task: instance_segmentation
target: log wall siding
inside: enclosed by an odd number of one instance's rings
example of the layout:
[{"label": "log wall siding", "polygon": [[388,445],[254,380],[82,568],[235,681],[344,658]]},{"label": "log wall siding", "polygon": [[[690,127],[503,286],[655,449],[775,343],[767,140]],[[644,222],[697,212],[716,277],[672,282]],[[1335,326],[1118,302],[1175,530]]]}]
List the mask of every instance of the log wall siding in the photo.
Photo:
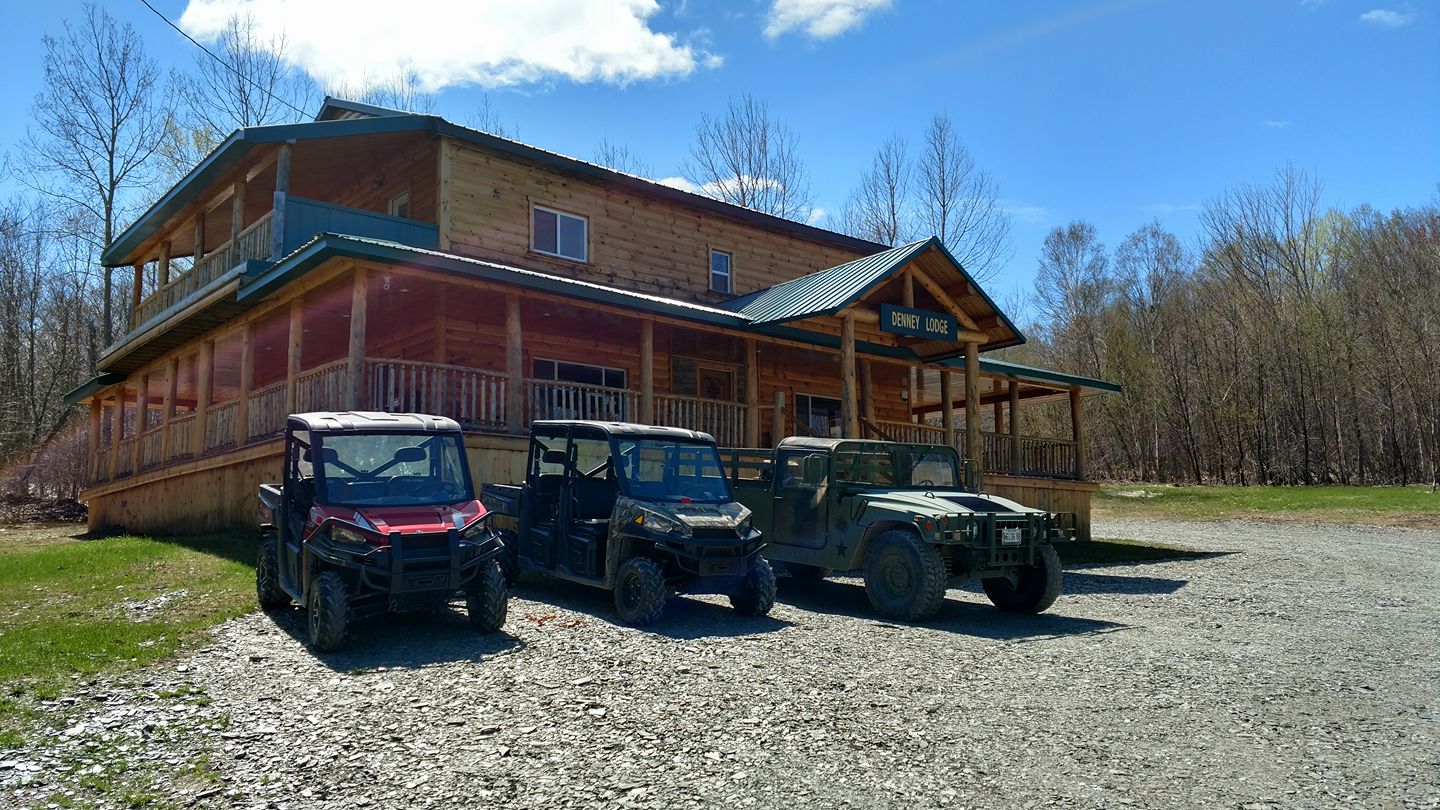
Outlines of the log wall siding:
[{"label": "log wall siding", "polygon": [[394,151],[382,162],[374,166],[356,166],[354,176],[339,194],[320,196],[315,198],[338,205],[388,214],[389,200],[406,191],[410,192],[410,219],[435,223],[437,216],[437,142],[421,138]]},{"label": "log wall siding", "polygon": [[[709,292],[709,249],[732,253],[732,285],[738,295],[861,257],[862,253],[775,232],[675,203],[620,190],[447,140],[441,147],[450,150],[453,196],[450,207],[450,231],[441,235],[442,245],[448,239],[452,252],[615,286],[710,302],[728,297]],[[582,264],[531,252],[531,204],[539,204],[589,218],[589,261]]]}]

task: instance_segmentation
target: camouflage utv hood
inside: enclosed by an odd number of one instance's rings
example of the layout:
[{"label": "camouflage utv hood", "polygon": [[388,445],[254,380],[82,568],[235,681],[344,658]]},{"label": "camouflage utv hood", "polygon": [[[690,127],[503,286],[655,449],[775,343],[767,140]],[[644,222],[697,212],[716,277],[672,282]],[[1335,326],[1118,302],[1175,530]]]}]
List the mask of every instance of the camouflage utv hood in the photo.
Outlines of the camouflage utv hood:
[{"label": "camouflage utv hood", "polygon": [[734,529],[750,516],[750,509],[737,502],[715,504],[697,503],[683,504],[678,502],[660,501],[642,501],[622,496],[617,499],[612,517],[611,532],[613,536],[626,528],[645,512],[653,513],[677,522],[689,528],[692,532],[696,529]]}]

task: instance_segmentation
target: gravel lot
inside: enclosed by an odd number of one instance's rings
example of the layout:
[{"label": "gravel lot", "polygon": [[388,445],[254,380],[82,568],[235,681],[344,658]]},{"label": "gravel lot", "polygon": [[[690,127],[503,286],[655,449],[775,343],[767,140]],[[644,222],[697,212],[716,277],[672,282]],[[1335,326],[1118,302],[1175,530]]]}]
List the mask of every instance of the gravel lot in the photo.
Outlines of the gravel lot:
[{"label": "gravel lot", "polygon": [[742,619],[713,597],[680,599],[652,632],[615,626],[606,596],[558,585],[520,585],[504,635],[475,637],[459,616],[393,618],[362,632],[350,651],[316,658],[301,644],[302,616],[254,614],[219,628],[215,644],[184,661],[112,682],[86,684],[48,707],[67,719],[35,750],[0,752],[0,805],[33,806],[73,799],[118,806],[154,801],[197,807],[848,807],[1404,807],[1440,807],[1440,608],[1440,534],[1394,529],[1263,524],[1106,521],[1096,534],[1179,543],[1217,553],[1202,559],[1066,571],[1066,596],[1044,617],[1002,616],[975,592],[953,590],[939,619],[921,627],[877,622],[856,579],[808,585],[782,578],[779,604],[769,619]]}]

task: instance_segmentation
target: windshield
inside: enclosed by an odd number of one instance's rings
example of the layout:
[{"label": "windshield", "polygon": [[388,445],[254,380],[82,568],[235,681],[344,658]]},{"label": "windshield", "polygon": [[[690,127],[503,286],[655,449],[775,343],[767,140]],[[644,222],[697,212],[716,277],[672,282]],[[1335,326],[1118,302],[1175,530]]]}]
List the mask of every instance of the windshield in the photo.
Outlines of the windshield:
[{"label": "windshield", "polygon": [[914,447],[877,445],[872,447],[839,450],[834,453],[834,476],[837,483],[855,484],[880,487],[953,488],[960,486],[954,451],[944,447]]},{"label": "windshield", "polygon": [[680,501],[684,499],[699,503],[728,503],[733,499],[715,447],[709,444],[682,442],[669,439],[618,439],[616,443],[622,484],[627,495],[638,500],[667,501]]},{"label": "windshield", "polygon": [[947,448],[923,449],[915,448],[910,451],[909,474],[910,486],[944,488],[953,488],[961,486],[957,471],[955,453]]},{"label": "windshield", "polygon": [[324,504],[345,506],[391,506],[448,504],[473,499],[459,434],[449,434],[384,432],[372,434],[329,434],[318,436],[312,454],[318,463],[317,499]]}]

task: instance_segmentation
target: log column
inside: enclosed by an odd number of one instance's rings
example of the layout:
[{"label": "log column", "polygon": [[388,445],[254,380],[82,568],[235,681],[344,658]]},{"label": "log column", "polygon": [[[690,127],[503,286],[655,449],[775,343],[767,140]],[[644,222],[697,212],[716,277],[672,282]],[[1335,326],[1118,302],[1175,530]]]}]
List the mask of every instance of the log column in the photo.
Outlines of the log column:
[{"label": "log column", "polygon": [[1086,452],[1083,428],[1083,412],[1081,392],[1080,388],[1072,388],[1069,393],[1071,417],[1072,437],[1074,444],[1074,475],[1077,480],[1085,480],[1085,456]]},{"label": "log column", "polygon": [[977,471],[983,470],[980,423],[979,370],[979,344],[971,341],[965,343],[966,438],[966,457],[974,461]]},{"label": "log column", "polygon": [[746,447],[758,447],[760,442],[759,383],[759,362],[757,341],[753,338],[746,338],[745,343],[746,371],[746,380],[744,434],[744,442]]},{"label": "log column", "polygon": [[939,370],[940,392],[942,403],[942,415],[944,430],[944,441],[947,446],[955,448],[953,377],[948,367],[943,367]]},{"label": "log column", "polygon": [[347,379],[345,406],[346,410],[358,410],[362,408],[368,301],[368,273],[363,269],[356,269],[353,276],[351,309],[349,331]]},{"label": "log column", "polygon": [[162,464],[168,462],[174,450],[171,434],[171,422],[175,412],[178,386],[179,357],[175,356],[168,360],[166,366],[166,384],[162,408],[162,421],[161,428],[162,434],[160,456]]},{"label": "log column", "polygon": [[208,421],[208,414],[212,396],[212,372],[214,349],[214,342],[206,339],[201,345],[197,362],[197,388],[196,411],[191,438],[191,454],[197,456],[204,452]]},{"label": "log column", "polygon": [[1020,411],[1020,384],[1016,379],[1009,382],[1009,430],[1011,438],[1011,473],[1019,475],[1022,471],[1021,426],[1019,415]]},{"label": "log column", "polygon": [[244,228],[244,224],[247,184],[243,178],[234,183],[232,190],[231,221],[230,240],[228,245],[229,257],[225,271],[239,263],[240,257],[237,251],[239,237]]},{"label": "log column", "polygon": [[[917,383],[920,371],[916,366],[910,366],[908,370],[908,389],[906,401],[911,422],[917,420],[914,410],[918,394],[918,387]],[[910,273],[904,273],[902,280],[902,305],[907,308],[914,308],[915,304],[914,287],[914,278]]]},{"label": "log column", "polygon": [[775,447],[779,446],[786,433],[786,414],[785,410],[786,404],[786,396],[784,390],[777,390],[774,395],[773,408],[772,435],[772,442]]},{"label": "log column", "polygon": [[140,454],[141,438],[145,431],[148,420],[149,394],[149,386],[150,374],[141,374],[137,394],[137,406],[135,414],[134,439],[131,449],[131,467],[132,473],[139,471],[142,459]]},{"label": "log column", "polygon": [[857,397],[855,341],[855,316],[851,313],[846,313],[842,320],[841,347],[841,384],[842,437],[852,439],[860,438]]},{"label": "log column", "polygon": [[654,424],[655,419],[654,380],[654,323],[650,320],[643,320],[641,324],[640,351],[641,421],[646,424]]},{"label": "log column", "polygon": [[91,398],[90,405],[89,428],[89,455],[87,467],[89,479],[93,481],[98,479],[99,475],[98,464],[98,452],[103,419],[103,405],[98,395]]},{"label": "log column", "polygon": [[285,214],[290,180],[291,158],[293,141],[288,141],[279,145],[277,151],[276,176],[272,207],[272,234],[270,256],[270,261],[277,262],[285,253]]},{"label": "log column", "polygon": [[144,261],[133,264],[134,278],[132,290],[130,314],[128,322],[128,329],[133,330],[138,324],[138,311],[143,297]]},{"label": "log column", "polygon": [[206,218],[206,212],[202,210],[196,213],[194,223],[194,237],[192,271],[197,270],[201,261],[204,257],[206,246],[205,240]]},{"label": "log column", "polygon": [[861,358],[858,365],[859,377],[859,391],[862,417],[864,421],[861,432],[856,437],[863,438],[865,434],[864,430],[875,424],[875,405],[873,393],[872,373],[871,362],[869,358]]},{"label": "log column", "polygon": [[253,355],[254,333],[254,321],[249,321],[242,328],[239,393],[236,405],[234,435],[236,447],[242,446],[248,441],[249,413],[250,402],[249,395],[253,387],[254,375],[254,359]]},{"label": "log column", "polygon": [[157,269],[158,275],[157,286],[162,288],[168,284],[170,280],[170,264],[172,248],[172,241],[166,240],[161,243]]},{"label": "log column", "polygon": [[303,320],[303,296],[298,296],[291,301],[289,315],[287,359],[287,368],[286,377],[287,381],[286,408],[287,415],[297,413],[298,395],[296,379],[302,369],[304,324]]},{"label": "log column", "polygon": [[508,378],[506,392],[506,414],[509,433],[520,434],[525,424],[523,412],[524,393],[523,389],[524,381],[522,333],[520,298],[516,295],[506,295],[506,367]]},{"label": "log column", "polygon": [[120,444],[123,437],[123,433],[125,402],[125,388],[123,384],[116,388],[116,403],[112,415],[112,425],[111,448],[108,465],[107,478],[115,477]]}]

